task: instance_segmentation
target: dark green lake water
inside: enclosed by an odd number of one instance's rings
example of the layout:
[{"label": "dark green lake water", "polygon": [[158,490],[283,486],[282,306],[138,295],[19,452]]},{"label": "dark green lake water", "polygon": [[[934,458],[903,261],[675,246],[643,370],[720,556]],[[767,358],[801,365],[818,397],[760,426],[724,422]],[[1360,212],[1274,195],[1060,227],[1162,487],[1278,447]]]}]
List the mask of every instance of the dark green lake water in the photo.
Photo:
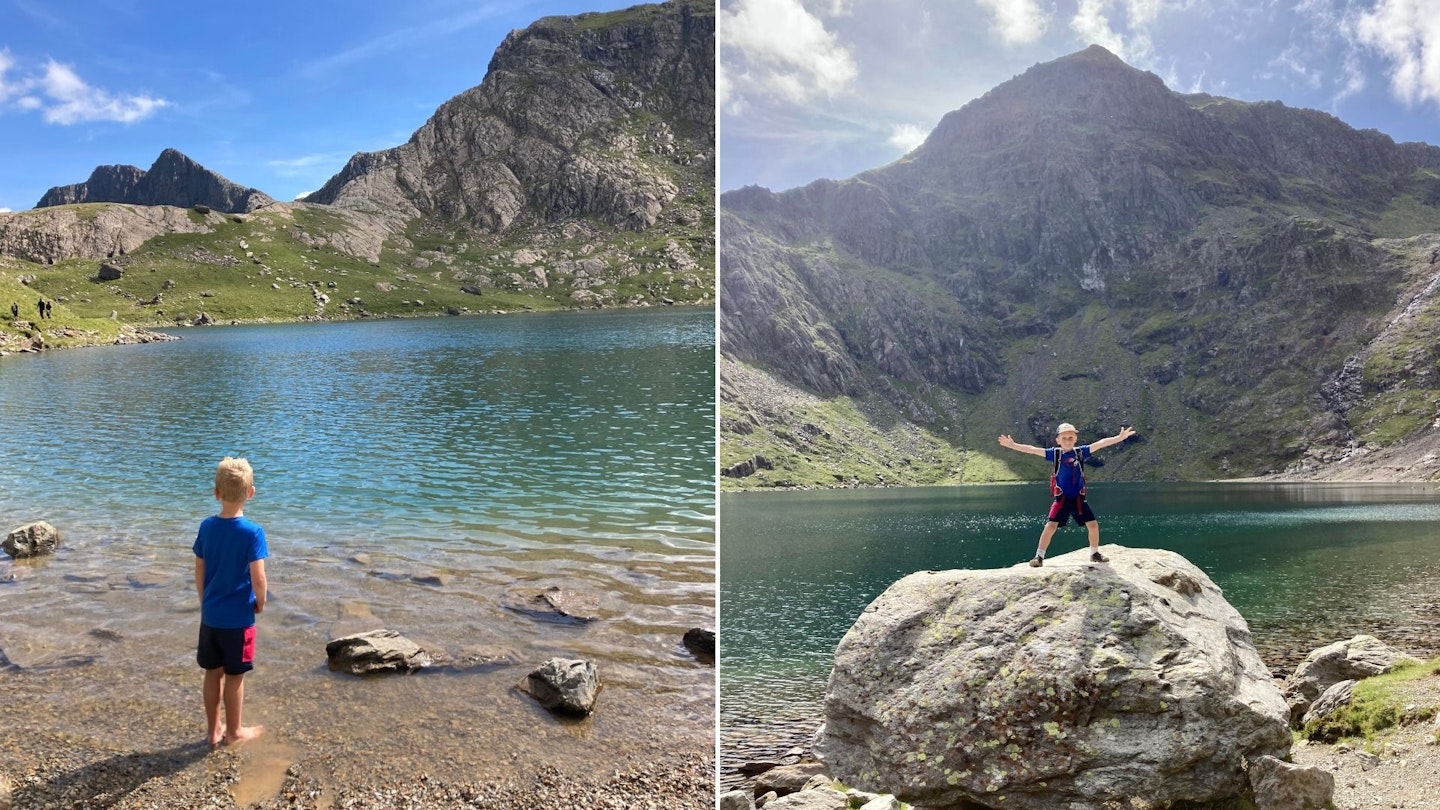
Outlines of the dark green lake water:
[{"label": "dark green lake water", "polygon": [[[152,691],[199,677],[192,661],[196,613],[191,546],[199,521],[218,507],[212,496],[214,464],[226,454],[247,456],[256,470],[257,495],[245,511],[268,530],[272,602],[261,620],[260,658],[246,710],[299,736],[388,737],[398,758],[409,734],[422,764],[441,746],[463,771],[538,745],[559,763],[613,762],[622,754],[671,746],[707,750],[713,736],[714,668],[696,661],[679,642],[686,628],[715,625],[714,317],[708,310],[665,310],[191,329],[180,342],[53,352],[0,359],[0,532],[38,518],[62,528],[66,544],[58,555],[29,564],[0,561],[0,649],[25,667],[4,677],[46,678],[48,663],[83,661],[145,673],[132,688]],[[382,625],[455,653],[477,646],[510,652],[516,666],[460,677],[348,680],[324,671],[324,644],[338,627]],[[551,721],[511,689],[524,673],[552,655],[594,658],[606,685],[597,717],[544,742]],[[502,606],[511,588],[550,585],[588,594],[603,620],[582,627],[540,622]],[[61,696],[39,681],[30,688],[83,721],[82,705],[120,687],[90,675]],[[333,730],[336,699],[355,704]]]},{"label": "dark green lake water", "polygon": [[[721,747],[728,759],[785,750],[817,725],[834,648],[864,607],[892,582],[915,570],[1005,567],[1032,557],[1049,502],[1045,483],[1017,485],[723,495],[721,501]],[[1092,501],[1102,527],[1102,543],[1177,551],[1206,572],[1248,621],[1265,661],[1275,670],[1289,668],[1314,647],[1364,631],[1419,653],[1436,654],[1434,611],[1440,595],[1440,486],[1401,484],[1127,484],[1092,482]],[[1073,525],[1060,531],[1050,547],[1051,556],[1085,547],[1085,533]]]}]

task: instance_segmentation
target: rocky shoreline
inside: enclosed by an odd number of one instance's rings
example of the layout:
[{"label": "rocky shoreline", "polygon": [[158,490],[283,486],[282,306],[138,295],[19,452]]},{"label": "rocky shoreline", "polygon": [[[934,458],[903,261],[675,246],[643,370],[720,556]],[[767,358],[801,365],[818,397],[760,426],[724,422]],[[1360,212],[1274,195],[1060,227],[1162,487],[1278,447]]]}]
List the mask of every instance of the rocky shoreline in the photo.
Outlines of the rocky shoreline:
[{"label": "rocky shoreline", "polygon": [[[183,336],[151,330],[162,328],[183,330],[192,327],[185,325],[170,327],[138,327],[122,324],[118,336],[103,335],[99,330],[63,326],[37,332],[33,324],[26,320],[0,326],[0,358],[15,354],[35,354],[59,348],[84,348],[97,346],[136,345],[181,340]],[[501,315],[537,313],[542,310],[514,310],[458,311],[441,315],[420,314],[410,315],[385,314],[358,316],[284,318],[208,323],[202,325],[209,326],[309,323],[449,317],[464,315]],[[640,309],[655,308],[647,304],[610,306],[602,309]],[[667,304],[665,309],[694,307],[713,310],[713,305]],[[566,309],[546,310],[558,312],[584,312],[603,308],[591,307],[574,307]]]},{"label": "rocky shoreline", "polygon": [[328,808],[463,810],[474,808],[517,810],[548,806],[604,808],[711,808],[715,798],[714,760],[700,752],[678,752],[667,762],[623,763],[604,773],[574,773],[546,764],[499,775],[480,775],[464,780],[433,778],[424,772],[398,773],[381,763],[337,773],[334,755],[311,756],[264,773],[254,766],[265,756],[259,746],[211,749],[201,740],[158,749],[115,747],[34,729],[16,733],[24,724],[0,730],[0,747],[11,753],[0,767],[0,810],[74,810],[103,807],[118,810],[181,807],[250,808],[254,810],[324,810]]}]

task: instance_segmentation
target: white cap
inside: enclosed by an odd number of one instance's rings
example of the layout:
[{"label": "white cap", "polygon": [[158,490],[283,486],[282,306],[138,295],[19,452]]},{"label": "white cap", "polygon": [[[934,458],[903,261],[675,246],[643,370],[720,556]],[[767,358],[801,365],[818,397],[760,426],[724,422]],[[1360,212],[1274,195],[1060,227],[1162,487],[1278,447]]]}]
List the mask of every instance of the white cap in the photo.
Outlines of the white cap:
[{"label": "white cap", "polygon": [[1077,427],[1067,422],[1059,425],[1056,430],[1056,436],[1068,432],[1073,432],[1078,434]]}]

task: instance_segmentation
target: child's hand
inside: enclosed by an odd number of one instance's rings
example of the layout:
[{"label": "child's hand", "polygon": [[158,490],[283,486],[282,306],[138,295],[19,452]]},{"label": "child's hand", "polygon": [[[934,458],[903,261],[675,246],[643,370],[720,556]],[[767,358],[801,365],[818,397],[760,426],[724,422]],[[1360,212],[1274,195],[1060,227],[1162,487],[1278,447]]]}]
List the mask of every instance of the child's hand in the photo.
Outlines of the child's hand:
[{"label": "child's hand", "polygon": [[998,441],[1001,446],[1010,449],[1014,449],[1015,443],[1011,435],[1003,434],[998,437]]},{"label": "child's hand", "polygon": [[1124,440],[1136,435],[1136,431],[1130,425],[1124,425],[1121,429],[1118,435],[1119,439]]}]

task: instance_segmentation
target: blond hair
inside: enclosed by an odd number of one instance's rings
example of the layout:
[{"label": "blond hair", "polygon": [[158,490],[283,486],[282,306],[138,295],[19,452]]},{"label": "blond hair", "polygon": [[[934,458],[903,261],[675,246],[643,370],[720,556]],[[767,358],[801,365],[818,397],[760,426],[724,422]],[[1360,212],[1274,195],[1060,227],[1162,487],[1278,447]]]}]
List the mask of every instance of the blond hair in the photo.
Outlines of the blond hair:
[{"label": "blond hair", "polygon": [[249,496],[254,481],[253,470],[246,459],[227,456],[218,463],[215,476],[215,486],[216,496],[222,501],[229,503],[243,503]]}]

